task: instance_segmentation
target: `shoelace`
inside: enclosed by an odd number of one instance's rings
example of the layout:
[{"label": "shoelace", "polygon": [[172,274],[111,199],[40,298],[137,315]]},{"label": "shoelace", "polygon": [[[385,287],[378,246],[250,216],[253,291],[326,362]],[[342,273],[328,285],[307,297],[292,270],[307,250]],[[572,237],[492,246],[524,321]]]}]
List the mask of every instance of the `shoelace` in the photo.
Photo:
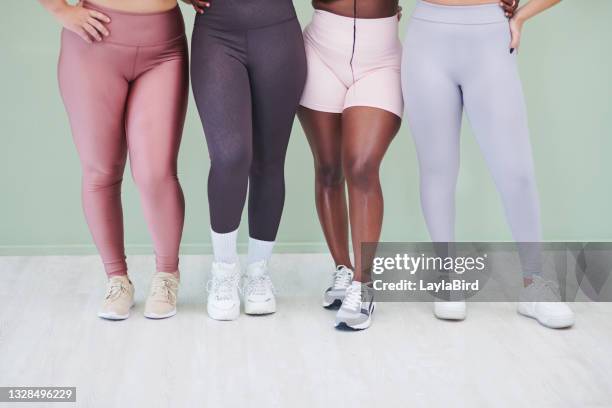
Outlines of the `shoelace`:
[{"label": "shoelace", "polygon": [[248,296],[251,295],[264,295],[270,290],[275,294],[275,289],[272,283],[270,276],[266,274],[263,274],[258,276],[253,277],[245,276],[245,284],[243,290],[244,295]]},{"label": "shoelace", "polygon": [[127,289],[123,283],[124,282],[112,282],[109,287],[106,294],[105,298],[112,301],[116,300],[120,297],[122,293],[127,293]]},{"label": "shoelace", "polygon": [[176,297],[175,293],[176,288],[176,284],[168,279],[158,279],[153,282],[151,290],[151,297],[158,298],[165,300],[171,303],[176,302]]},{"label": "shoelace", "polygon": [[214,277],[207,282],[207,286],[206,290],[218,299],[221,300],[229,300],[232,298],[233,292],[237,287],[239,279],[237,275],[235,276],[231,276],[219,278],[220,277]]},{"label": "shoelace", "polygon": [[353,310],[359,310],[361,306],[362,296],[361,289],[351,285],[346,291],[346,295],[342,304],[342,308],[347,308]]},{"label": "shoelace", "polygon": [[350,284],[352,279],[351,273],[349,269],[345,267],[341,267],[335,271],[333,275],[333,289],[343,289],[347,288]]}]

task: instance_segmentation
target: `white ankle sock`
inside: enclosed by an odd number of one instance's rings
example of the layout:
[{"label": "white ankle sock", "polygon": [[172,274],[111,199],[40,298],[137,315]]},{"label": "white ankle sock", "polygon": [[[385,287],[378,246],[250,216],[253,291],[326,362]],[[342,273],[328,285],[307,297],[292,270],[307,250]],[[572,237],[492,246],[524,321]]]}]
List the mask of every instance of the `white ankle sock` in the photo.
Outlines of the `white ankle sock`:
[{"label": "white ankle sock", "polygon": [[248,262],[249,264],[263,260],[268,261],[271,256],[275,241],[264,241],[255,239],[250,237],[249,239],[248,254]]},{"label": "white ankle sock", "polygon": [[215,262],[230,263],[234,263],[238,261],[237,246],[237,237],[238,229],[228,233],[217,233],[211,229],[211,238],[213,249],[214,258]]}]

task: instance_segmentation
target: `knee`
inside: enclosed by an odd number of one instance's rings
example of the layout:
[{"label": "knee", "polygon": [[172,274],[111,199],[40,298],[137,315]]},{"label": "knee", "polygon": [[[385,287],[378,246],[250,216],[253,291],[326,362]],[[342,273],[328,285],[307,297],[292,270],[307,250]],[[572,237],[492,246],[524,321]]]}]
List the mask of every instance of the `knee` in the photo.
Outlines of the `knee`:
[{"label": "knee", "polygon": [[154,194],[163,189],[170,183],[178,183],[178,178],[176,172],[168,168],[160,168],[151,167],[144,169],[132,169],[132,177],[139,191],[143,194]]},{"label": "knee", "polygon": [[123,164],[118,164],[114,165],[83,165],[83,185],[85,190],[89,192],[93,192],[120,187],[122,181],[124,168]]},{"label": "knee", "polygon": [[249,171],[252,159],[250,150],[243,146],[236,146],[236,147],[227,151],[219,152],[211,155],[211,173],[219,177],[223,177],[248,176]]},{"label": "knee", "polygon": [[284,157],[275,157],[261,158],[253,157],[250,168],[250,175],[254,177],[264,177],[272,179],[276,177],[283,178],[284,176]]},{"label": "knee", "polygon": [[344,176],[342,166],[338,164],[328,163],[318,163],[315,168],[315,176],[318,183],[320,185],[327,188],[332,188],[340,185],[344,183]]},{"label": "knee", "polygon": [[426,187],[434,186],[441,188],[454,189],[458,178],[459,170],[459,165],[458,161],[449,159],[442,159],[438,160],[420,160],[419,165],[419,169],[421,184]]},{"label": "knee", "polygon": [[501,184],[500,188],[506,191],[507,194],[518,197],[527,197],[535,192],[536,188],[535,178],[533,173],[523,168],[515,168],[507,170],[502,178],[501,176]]},{"label": "knee", "polygon": [[376,163],[370,160],[349,160],[346,164],[344,169],[349,186],[365,190],[375,187],[379,182],[379,163]]}]

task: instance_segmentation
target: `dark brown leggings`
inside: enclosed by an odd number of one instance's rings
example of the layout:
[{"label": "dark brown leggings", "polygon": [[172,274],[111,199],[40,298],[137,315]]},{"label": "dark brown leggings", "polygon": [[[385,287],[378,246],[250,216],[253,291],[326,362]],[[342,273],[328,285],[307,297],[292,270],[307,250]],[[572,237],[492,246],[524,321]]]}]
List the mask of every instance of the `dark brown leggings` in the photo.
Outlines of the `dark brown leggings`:
[{"label": "dark brown leggings", "polygon": [[208,183],[208,192],[211,226],[216,233],[227,233],[238,229],[248,189],[249,193],[249,228],[251,238],[274,242],[279,225],[284,203],[284,162],[290,134],[306,77],[306,60],[301,29],[290,0],[224,0],[212,2],[209,10],[196,18],[192,40],[191,72],[193,91],[202,122],[211,161]]}]

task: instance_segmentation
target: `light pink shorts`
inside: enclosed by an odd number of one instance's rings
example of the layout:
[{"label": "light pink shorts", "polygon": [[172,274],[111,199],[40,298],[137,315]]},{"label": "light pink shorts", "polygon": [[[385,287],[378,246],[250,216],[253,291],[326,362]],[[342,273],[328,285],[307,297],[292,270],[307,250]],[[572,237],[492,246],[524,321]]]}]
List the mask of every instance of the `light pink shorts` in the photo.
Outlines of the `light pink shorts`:
[{"label": "light pink shorts", "polygon": [[341,16],[326,11],[316,10],[311,22],[304,31],[308,70],[307,80],[300,104],[306,108],[326,112],[339,113],[352,106],[365,106],[383,109],[401,117],[403,112],[400,71],[402,47],[398,35],[398,21],[396,16],[379,19],[356,19],[355,51],[351,70],[351,58],[353,47],[353,18]]}]

